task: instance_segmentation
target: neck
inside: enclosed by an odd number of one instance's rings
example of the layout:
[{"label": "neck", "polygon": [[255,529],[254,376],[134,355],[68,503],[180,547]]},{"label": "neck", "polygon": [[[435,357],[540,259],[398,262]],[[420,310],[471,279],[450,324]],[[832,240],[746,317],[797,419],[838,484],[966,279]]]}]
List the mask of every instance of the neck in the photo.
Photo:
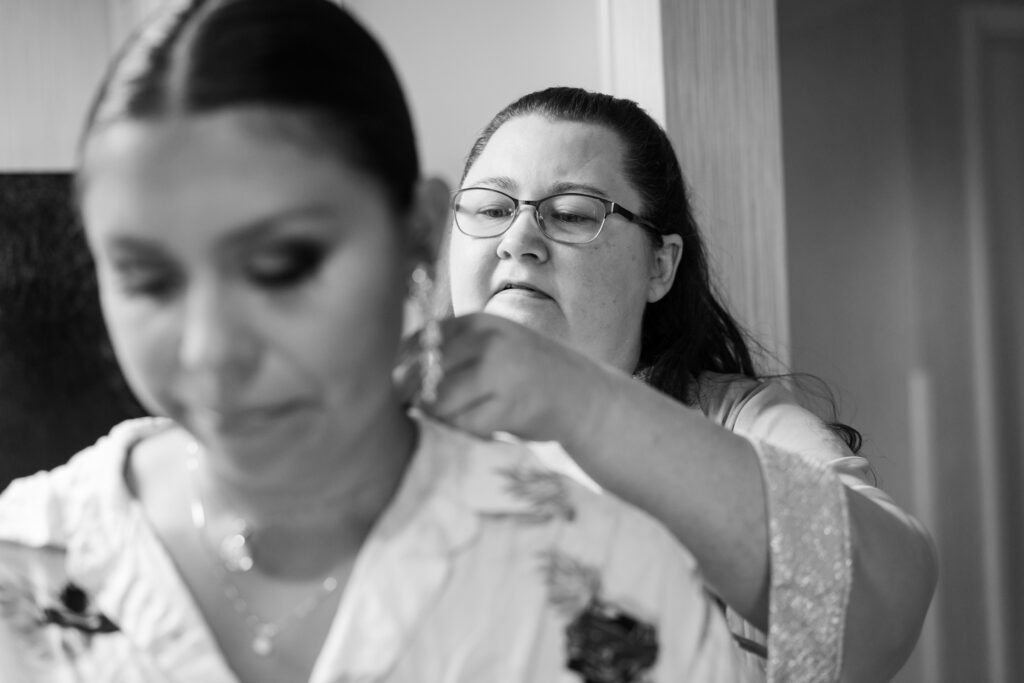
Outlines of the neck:
[{"label": "neck", "polygon": [[598,362],[615,368],[627,374],[631,374],[636,370],[640,357],[640,349],[638,339],[636,343],[622,345],[609,349],[594,350],[584,348],[579,350],[585,355]]},{"label": "neck", "polygon": [[254,533],[253,541],[261,558],[260,568],[278,573],[292,573],[284,567],[310,567],[311,572],[347,553],[354,554],[393,497],[401,481],[416,443],[415,425],[400,407],[379,413],[375,419],[362,420],[358,429],[347,433],[332,432],[333,443],[279,455],[267,467],[237,462],[221,453],[197,448],[195,486],[206,510],[207,523],[213,535],[230,532],[240,519]]}]

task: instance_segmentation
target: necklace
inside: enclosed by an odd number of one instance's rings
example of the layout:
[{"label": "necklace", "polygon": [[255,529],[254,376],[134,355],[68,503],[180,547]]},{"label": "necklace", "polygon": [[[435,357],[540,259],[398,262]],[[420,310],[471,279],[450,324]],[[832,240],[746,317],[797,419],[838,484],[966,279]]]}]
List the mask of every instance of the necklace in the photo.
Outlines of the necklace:
[{"label": "necklace", "polygon": [[232,579],[231,573],[247,572],[255,566],[255,560],[250,541],[253,534],[243,519],[240,531],[228,535],[216,548],[211,547],[206,526],[206,515],[198,473],[198,445],[193,442],[187,447],[190,454],[187,465],[192,485],[191,513],[193,524],[204,546],[215,555],[217,561],[213,562],[225,596],[253,634],[251,648],[255,654],[265,657],[274,653],[275,638],[289,627],[307,617],[338,588],[338,580],[333,573],[324,578],[316,591],[297,604],[287,613],[275,620],[266,621],[253,612],[246,599]]},{"label": "necklace", "polygon": [[[255,564],[252,542],[253,531],[242,518],[233,523],[234,530],[220,541],[213,550],[218,557],[224,568],[231,572],[249,572]],[[191,513],[193,524],[204,540],[204,544],[209,545],[209,536],[206,530],[206,512],[198,472],[198,458],[199,448],[197,442],[191,442],[187,447],[189,455],[187,464],[194,493],[191,502]]]}]

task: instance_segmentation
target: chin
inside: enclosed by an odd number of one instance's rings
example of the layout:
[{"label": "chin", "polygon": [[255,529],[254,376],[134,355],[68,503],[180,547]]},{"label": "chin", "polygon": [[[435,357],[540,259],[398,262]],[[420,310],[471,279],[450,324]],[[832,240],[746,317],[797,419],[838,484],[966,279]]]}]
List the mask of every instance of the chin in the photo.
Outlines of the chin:
[{"label": "chin", "polygon": [[323,428],[320,412],[310,407],[305,406],[271,417],[225,417],[217,414],[199,411],[188,414],[185,418],[189,430],[202,440],[236,456],[248,454],[257,457],[266,452],[279,454],[316,440]]},{"label": "chin", "polygon": [[484,311],[517,323],[534,331],[543,336],[570,346],[575,346],[570,337],[565,320],[557,315],[553,315],[551,311],[540,311],[517,307],[498,305],[489,305]]}]

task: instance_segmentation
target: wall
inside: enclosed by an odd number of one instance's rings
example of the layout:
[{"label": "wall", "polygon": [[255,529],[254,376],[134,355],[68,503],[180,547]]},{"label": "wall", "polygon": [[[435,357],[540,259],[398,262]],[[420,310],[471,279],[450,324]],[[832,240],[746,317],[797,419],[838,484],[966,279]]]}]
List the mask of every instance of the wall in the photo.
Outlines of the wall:
[{"label": "wall", "polygon": [[473,0],[435,0],[431,2],[410,2],[406,0],[347,0],[344,4],[365,22],[389,50],[412,105],[424,170],[444,177],[451,184],[458,182],[466,154],[482,128],[498,110],[519,96],[550,85],[570,85],[599,90],[602,70],[599,55],[598,0],[522,0],[498,3]]},{"label": "wall", "polygon": [[[914,208],[915,250],[919,265],[915,281],[920,323],[919,354],[922,364],[932,369],[936,487],[943,503],[937,507],[936,535],[941,554],[942,585],[935,609],[940,621],[945,681],[978,680],[1017,681],[1024,672],[1005,675],[1003,663],[992,657],[989,646],[1000,639],[1019,649],[1021,634],[1005,633],[993,608],[1010,596],[990,595],[995,586],[990,545],[986,545],[989,499],[980,465],[982,436],[978,423],[973,324],[976,307],[972,290],[968,208],[966,195],[965,90],[963,23],[966,8],[985,6],[1024,7],[1020,0],[999,3],[961,0],[904,0],[906,20],[908,91]],[[1017,526],[1022,520],[1007,520]]]},{"label": "wall", "polygon": [[[913,495],[909,383],[913,371],[915,339],[909,145],[906,134],[907,110],[901,7],[886,0],[840,5],[833,11],[809,20],[797,4],[779,0],[780,58],[793,368],[822,377],[838,394],[841,418],[860,429],[865,438],[863,453],[869,458],[885,491],[917,515],[928,517]],[[915,661],[902,675],[901,681],[920,680]]]},{"label": "wall", "polygon": [[[460,177],[463,158],[479,131],[500,108],[521,94],[552,85],[572,85],[599,90],[601,79],[598,0],[564,0],[557,3],[529,0],[513,3],[483,3],[470,0],[440,0],[428,3],[403,0],[348,0],[344,3],[383,41],[392,56],[413,105],[424,169],[454,182]],[[74,145],[87,104],[114,45],[119,44],[134,20],[154,7],[157,0],[0,0],[0,92],[4,93],[0,121],[0,170],[57,170],[71,167]]]},{"label": "wall", "polygon": [[75,143],[90,99],[112,48],[106,4],[100,0],[0,0],[0,124],[0,171],[68,170],[73,161]]},{"label": "wall", "polygon": [[791,30],[785,2],[780,2],[780,46],[793,362],[795,368],[818,374],[838,389],[844,415],[864,430],[867,440],[865,449],[887,489],[909,503],[907,380],[913,341],[909,168],[904,77],[898,4],[879,1]]},{"label": "wall", "polygon": [[[1003,590],[991,579],[1000,573],[987,540],[1019,542],[992,536],[992,511],[984,471],[975,368],[977,302],[972,296],[965,134],[964,11],[981,6],[1024,9],[1021,0],[994,2],[959,0],[824,0],[779,0],[779,16],[793,361],[796,368],[817,373],[840,388],[846,415],[868,438],[865,450],[881,476],[883,487],[932,529],[940,555],[940,582],[918,650],[897,682],[1020,681],[1021,670],[1007,671],[990,645],[1001,638],[1011,650],[1020,646],[1021,620],[1007,633],[993,607],[1019,596],[1019,589]],[[1019,506],[995,524],[1019,529]],[[1019,189],[1024,178],[1003,179]],[[1020,291],[1009,298],[1020,305]]]},{"label": "wall", "polygon": [[1011,17],[992,17],[987,23],[994,28],[979,41],[978,72],[979,131],[984,138],[977,147],[980,166],[976,191],[985,197],[985,238],[990,277],[987,284],[992,295],[988,312],[991,334],[991,383],[995,405],[991,427],[994,459],[995,488],[999,496],[992,507],[1003,515],[999,536],[1005,550],[1000,582],[1010,596],[1003,595],[1005,641],[1012,653],[1008,671],[1024,675],[1024,649],[1012,646],[1024,639],[1024,592],[1015,579],[1024,573],[1024,501],[1021,496],[1024,486],[1024,375],[1024,261],[1024,68],[1024,8]]}]

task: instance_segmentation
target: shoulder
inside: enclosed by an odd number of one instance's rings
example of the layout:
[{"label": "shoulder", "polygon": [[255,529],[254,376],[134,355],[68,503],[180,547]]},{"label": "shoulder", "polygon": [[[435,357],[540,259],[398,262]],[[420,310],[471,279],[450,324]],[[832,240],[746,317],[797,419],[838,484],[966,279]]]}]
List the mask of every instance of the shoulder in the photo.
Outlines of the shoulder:
[{"label": "shoulder", "polygon": [[786,450],[811,456],[816,460],[830,461],[855,457],[845,443],[820,417],[803,406],[787,382],[780,378],[754,379],[742,376],[706,373],[700,377],[701,408],[708,417],[729,430],[746,437],[756,444],[762,443]]},{"label": "shoulder", "polygon": [[[65,465],[13,481],[0,496],[0,660],[7,665],[24,655],[25,666],[49,663],[60,668],[59,660],[50,661],[54,652],[66,653],[67,643],[63,638],[70,633],[100,633],[114,628],[110,622],[86,607],[85,594],[72,577],[72,571],[95,566],[89,562],[97,557],[88,553],[97,540],[111,536],[119,500],[126,500],[128,495],[122,474],[126,455],[132,444],[154,430],[163,428],[167,421],[143,419],[119,424],[92,446],[76,454]],[[5,652],[4,645],[14,649]]]},{"label": "shoulder", "polygon": [[525,521],[547,520],[559,524],[561,541],[610,566],[619,565],[624,567],[641,564],[696,571],[696,560],[661,523],[646,513],[599,487],[582,472],[558,444],[525,442],[508,435],[499,435],[498,439],[481,439],[428,419],[421,419],[424,441],[442,447],[453,480],[458,482],[458,495],[462,502],[485,516],[519,517]]},{"label": "shoulder", "polygon": [[760,379],[739,375],[707,372],[702,374],[698,381],[698,394],[700,407],[707,416],[727,428],[732,429],[745,418],[748,419],[762,411],[773,406],[789,406],[800,409],[799,400],[781,379],[771,378]]},{"label": "shoulder", "polygon": [[116,495],[127,495],[123,472],[126,456],[132,445],[149,434],[166,427],[170,421],[153,418],[141,418],[120,423],[93,445],[76,454],[64,465],[13,481],[0,495],[0,542],[35,548],[61,548],[67,546],[68,538],[77,523],[95,511],[94,507]]}]

